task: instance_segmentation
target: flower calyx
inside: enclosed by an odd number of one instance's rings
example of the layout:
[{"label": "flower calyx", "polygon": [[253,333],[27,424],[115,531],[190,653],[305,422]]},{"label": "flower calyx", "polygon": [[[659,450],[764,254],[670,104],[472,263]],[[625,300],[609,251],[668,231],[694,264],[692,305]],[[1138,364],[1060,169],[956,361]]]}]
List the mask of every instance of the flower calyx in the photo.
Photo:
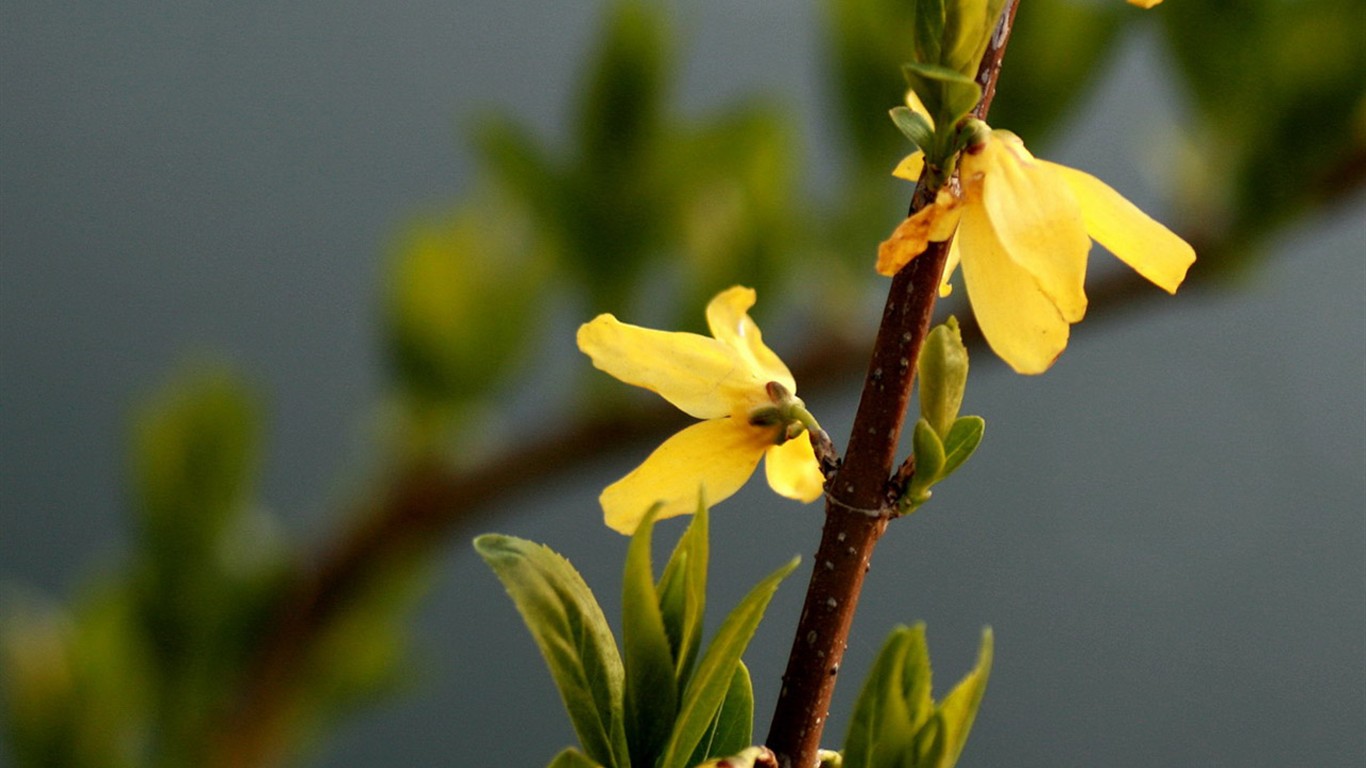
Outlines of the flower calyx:
[{"label": "flower calyx", "polygon": [[748,413],[748,423],[752,426],[762,428],[768,427],[773,428],[773,445],[782,445],[789,440],[799,437],[808,430],[818,434],[820,428],[815,419],[806,408],[804,402],[790,391],[781,382],[771,381],[764,386],[770,402],[753,408]]}]

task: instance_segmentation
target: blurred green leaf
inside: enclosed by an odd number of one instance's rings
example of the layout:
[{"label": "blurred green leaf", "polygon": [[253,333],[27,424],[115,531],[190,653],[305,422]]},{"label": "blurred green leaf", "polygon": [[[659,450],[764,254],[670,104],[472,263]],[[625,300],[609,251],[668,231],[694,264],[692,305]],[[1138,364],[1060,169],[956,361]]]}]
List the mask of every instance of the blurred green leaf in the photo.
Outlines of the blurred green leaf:
[{"label": "blurred green leaf", "polygon": [[599,175],[613,175],[627,166],[639,164],[641,155],[651,151],[662,127],[671,66],[672,36],[665,4],[646,0],[613,0],[608,6],[601,35],[594,49],[576,123],[579,146],[585,168]]},{"label": "blurred green leaf", "polygon": [[907,768],[941,768],[946,752],[946,731],[943,718],[940,713],[934,712],[918,730],[909,751],[909,759],[903,757],[898,764]]},{"label": "blurred green leaf", "polygon": [[[1042,146],[1062,122],[1068,111],[1106,69],[1104,60],[1118,48],[1118,32],[1125,21],[1140,21],[1135,10],[1119,2],[1081,2],[1077,0],[1031,0],[1021,7],[1015,19],[1009,49],[1003,64],[988,123],[1011,130],[1025,139],[1030,146]],[[1175,2],[1152,13],[1166,13]]]},{"label": "blurred green leaf", "polygon": [[1358,0],[1305,0],[1301,2],[1232,3],[1227,0],[1199,0],[1163,6],[1160,20],[1198,115],[1192,132],[1180,138],[1188,145],[1176,147],[1178,209],[1186,213],[1185,229],[1200,254],[1199,269],[1206,273],[1239,266],[1264,236],[1308,210],[1343,197],[1366,181],[1366,131],[1361,128],[1366,82],[1366,46],[1362,42],[1362,6]]},{"label": "blurred green leaf", "polygon": [[522,217],[505,203],[491,197],[455,211],[414,220],[404,232],[392,258],[386,294],[385,320],[388,356],[400,386],[416,409],[460,412],[488,395],[522,357],[539,319],[548,270]]},{"label": "blurred green leaf", "polygon": [[838,113],[854,162],[854,176],[884,178],[904,151],[901,138],[884,124],[869,119],[869,115],[881,114],[892,106],[903,103],[906,85],[899,75],[901,65],[913,56],[914,4],[903,0],[826,0],[833,94],[839,108]]},{"label": "blurred green leaf", "polygon": [[196,568],[246,503],[256,467],[260,417],[255,402],[243,384],[225,371],[207,369],[178,378],[144,408],[135,428],[133,459],[141,526],[158,566],[176,572]]},{"label": "blurred green leaf", "polygon": [[475,548],[503,583],[535,639],[547,663],[581,743],[589,757],[609,768],[630,764],[624,745],[623,717],[624,679],[623,665],[608,625],[595,598],[576,570],[565,559],[545,546],[510,536],[487,534],[474,539]]}]

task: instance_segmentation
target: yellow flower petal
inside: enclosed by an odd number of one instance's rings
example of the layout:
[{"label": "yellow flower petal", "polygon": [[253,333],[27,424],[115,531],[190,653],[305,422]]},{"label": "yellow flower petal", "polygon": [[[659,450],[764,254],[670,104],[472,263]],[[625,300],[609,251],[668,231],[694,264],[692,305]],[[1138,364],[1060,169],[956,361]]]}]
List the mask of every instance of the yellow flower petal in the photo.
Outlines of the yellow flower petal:
[{"label": "yellow flower petal", "polygon": [[1127,0],[1128,3],[1143,9],[1150,9],[1161,3],[1163,0]]},{"label": "yellow flower petal", "polygon": [[980,174],[981,203],[1006,254],[1020,267],[1032,275],[1039,289],[1049,296],[1066,321],[1077,322],[1084,316],[1087,303],[1084,287],[1087,258],[1091,245],[1078,203],[1066,183],[1049,167],[1035,161],[1013,135],[996,133],[978,154],[965,153],[962,163],[964,177],[973,178]]},{"label": "yellow flower petal", "polygon": [[805,502],[813,501],[822,495],[825,478],[822,473],[808,434],[804,433],[781,444],[769,447],[766,452],[765,471],[767,480],[771,488],[780,495]]},{"label": "yellow flower petal", "polygon": [[925,251],[929,241],[942,241],[951,235],[958,222],[958,200],[946,190],[941,190],[935,201],[906,219],[896,228],[889,238],[879,245],[876,272],[887,277],[893,276],[911,260]]},{"label": "yellow flower petal", "polygon": [[925,119],[932,129],[934,128],[934,120],[918,95],[913,89],[907,89],[905,97],[905,103],[907,107]]},{"label": "yellow flower petal", "polygon": [[726,416],[763,401],[763,389],[768,380],[760,380],[735,349],[715,339],[689,333],[660,331],[622,323],[610,314],[602,314],[579,328],[577,339],[579,348],[592,359],[595,366],[623,382],[654,391],[684,412],[701,419]]},{"label": "yellow flower petal", "polygon": [[1069,334],[1069,326],[1050,296],[1041,291],[1032,275],[1012,260],[998,240],[985,211],[979,206],[968,205],[964,213],[958,234],[963,250],[962,268],[969,298],[983,335],[993,350],[1019,373],[1032,374],[1044,372],[1065,349]]},{"label": "yellow flower petal", "polygon": [[1059,165],[1045,162],[1067,183],[1079,203],[1089,235],[1144,277],[1170,293],[1174,294],[1196,257],[1192,247],[1164,226],[1150,217],[1105,183],[1085,172]]},{"label": "yellow flower petal", "polygon": [[924,153],[918,150],[907,156],[900,161],[894,170],[892,175],[898,178],[912,182],[917,182],[919,179],[924,167]]},{"label": "yellow flower petal", "polygon": [[763,343],[760,330],[747,313],[756,301],[755,291],[750,288],[735,286],[717,295],[707,306],[706,315],[710,331],[715,338],[733,349],[758,380],[760,388],[769,381],[775,381],[783,385],[791,394],[796,392],[795,382],[789,370],[782,360]]},{"label": "yellow flower petal", "polygon": [[942,274],[939,289],[939,296],[943,298],[951,295],[953,286],[950,282],[953,273],[958,267],[961,261],[961,253],[959,241],[956,237],[950,244],[950,248]]},{"label": "yellow flower petal", "polygon": [[612,529],[630,535],[653,504],[662,503],[657,519],[693,513],[697,507],[699,490],[708,505],[718,503],[736,492],[751,476],[764,452],[772,443],[768,432],[750,427],[746,422],[726,417],[699,422],[678,432],[663,443],[639,466],[620,480],[607,487],[600,496],[606,524]]}]

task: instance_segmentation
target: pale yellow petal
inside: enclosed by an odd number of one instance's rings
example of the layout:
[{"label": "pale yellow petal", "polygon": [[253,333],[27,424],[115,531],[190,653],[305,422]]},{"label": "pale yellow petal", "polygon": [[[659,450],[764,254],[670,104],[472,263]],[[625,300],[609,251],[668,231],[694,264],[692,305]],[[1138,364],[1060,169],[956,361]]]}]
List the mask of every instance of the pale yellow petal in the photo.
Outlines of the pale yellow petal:
[{"label": "pale yellow petal", "polygon": [[776,381],[792,392],[796,391],[795,382],[789,370],[779,357],[763,343],[760,330],[747,313],[756,301],[755,290],[736,285],[717,295],[707,306],[706,315],[709,327],[714,337],[734,350],[761,387],[769,381]]},{"label": "pale yellow petal", "polygon": [[744,421],[722,418],[704,421],[687,427],[664,442],[639,466],[620,480],[607,487],[600,496],[606,524],[612,529],[625,534],[631,534],[649,509],[658,502],[662,505],[657,517],[662,519],[695,512],[700,492],[708,505],[718,503],[736,492],[751,476],[766,448],[773,444],[766,432],[752,428]]},{"label": "pale yellow petal", "polygon": [[771,488],[780,495],[805,502],[813,501],[823,494],[824,478],[808,434],[804,433],[779,445],[774,445],[767,449],[765,464],[766,478]]},{"label": "pale yellow petal", "polygon": [[1091,245],[1079,206],[1066,182],[1049,167],[1033,159],[1012,135],[1003,139],[993,138],[978,156],[968,155],[963,159],[964,174],[981,172],[981,200],[1001,245],[1016,264],[1033,275],[1038,287],[1051,298],[1065,320],[1077,323],[1084,315],[1087,303],[1084,286],[1087,258]]},{"label": "pale yellow petal", "polygon": [[1019,373],[1034,374],[1044,372],[1065,349],[1069,334],[1069,325],[1049,296],[1040,289],[1032,276],[1007,255],[982,210],[977,206],[967,206],[959,231],[963,256],[961,265],[970,302],[984,337],[995,352]]},{"label": "pale yellow petal", "polygon": [[1163,0],[1127,0],[1128,3],[1143,9],[1150,9],[1161,3]]},{"label": "pale yellow petal", "polygon": [[943,298],[951,295],[953,287],[950,280],[954,272],[958,267],[961,261],[961,253],[959,241],[956,237],[951,243],[949,251],[941,278],[939,289],[939,296]]},{"label": "pale yellow petal", "polygon": [[913,89],[907,89],[905,99],[906,106],[926,120],[932,129],[934,128],[934,120],[924,105],[922,100]]},{"label": "pale yellow petal", "polygon": [[580,327],[577,337],[579,349],[590,357],[596,367],[624,382],[656,392],[678,408],[697,418],[716,418],[734,413],[743,403],[758,404],[766,399],[762,389],[767,381],[760,381],[733,348],[715,339],[689,333],[659,331],[622,323],[610,314],[603,314]]},{"label": "pale yellow petal", "polygon": [[1192,247],[1160,223],[1150,217],[1105,183],[1085,172],[1047,162],[1069,186],[1080,205],[1089,235],[1144,277],[1170,293],[1175,293],[1196,257]]},{"label": "pale yellow petal", "polygon": [[924,153],[918,150],[907,156],[900,161],[894,170],[892,175],[898,178],[912,182],[917,182],[919,179],[924,167]]}]

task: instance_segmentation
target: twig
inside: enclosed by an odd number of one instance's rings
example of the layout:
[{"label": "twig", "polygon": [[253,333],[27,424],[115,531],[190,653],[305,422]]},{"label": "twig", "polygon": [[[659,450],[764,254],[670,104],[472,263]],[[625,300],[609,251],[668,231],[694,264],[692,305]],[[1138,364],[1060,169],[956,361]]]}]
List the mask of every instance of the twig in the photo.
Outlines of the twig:
[{"label": "twig", "polygon": [[[949,243],[934,243],[893,277],[842,467],[827,485],[826,521],[766,744],[775,752],[782,768],[812,768],[817,765],[822,733],[865,575],[875,547],[893,514],[888,488],[921,346],[928,333]],[[986,117],[1018,3],[1012,0],[1005,6],[976,77],[984,95],[973,114]],[[927,204],[929,197],[921,187],[912,200],[912,213]]]}]

